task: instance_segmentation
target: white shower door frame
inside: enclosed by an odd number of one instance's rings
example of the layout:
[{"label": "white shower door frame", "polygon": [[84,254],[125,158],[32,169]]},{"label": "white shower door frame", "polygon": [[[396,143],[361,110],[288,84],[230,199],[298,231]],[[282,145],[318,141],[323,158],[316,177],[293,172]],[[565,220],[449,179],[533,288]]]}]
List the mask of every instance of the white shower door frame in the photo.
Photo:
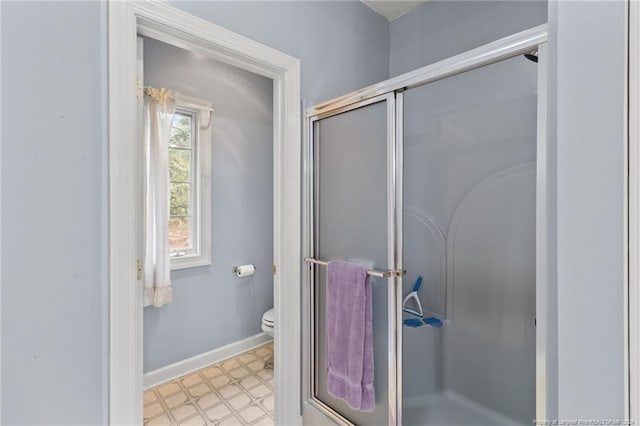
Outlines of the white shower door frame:
[{"label": "white shower door frame", "polygon": [[[386,193],[388,201],[386,214],[388,219],[387,228],[387,265],[391,270],[398,260],[399,247],[396,243],[397,224],[396,197],[397,179],[401,179],[401,169],[397,168],[396,156],[399,138],[396,130],[397,120],[396,98],[393,92],[388,92],[333,109],[310,117],[305,131],[309,144],[305,143],[305,172],[312,178],[305,180],[305,221],[303,225],[305,230],[303,244],[304,258],[312,257],[316,250],[314,246],[316,233],[314,212],[317,205],[317,197],[315,161],[314,124],[320,120],[379,103],[386,103],[387,183]],[[397,337],[398,324],[401,314],[395,304],[390,304],[387,317],[389,330],[395,332],[388,335],[388,364],[387,368],[389,396],[389,424],[396,424],[396,416],[399,410],[395,407],[397,390],[398,364],[395,348]],[[315,365],[315,341],[312,333],[306,333],[304,343],[305,347],[303,363],[307,362],[305,369],[309,371],[304,387],[309,391],[305,398],[308,403],[333,422],[345,425],[352,424],[326,404],[314,397],[316,382],[315,373],[311,370]],[[314,306],[314,284],[315,265],[308,264],[303,274],[304,299],[309,301],[303,314],[309,329],[315,328],[312,306]],[[388,289],[387,296],[389,300],[396,300],[402,287],[398,277],[391,274],[385,279]]]},{"label": "white shower door frame", "polygon": [[[388,223],[387,235],[390,270],[398,270],[402,263],[402,226],[403,114],[403,92],[407,89],[420,86],[536,50],[538,54],[536,196],[536,420],[543,421],[547,419],[548,398],[554,393],[548,391],[551,384],[547,360],[552,359],[557,346],[550,340],[549,312],[551,308],[549,286],[553,278],[548,259],[555,253],[552,235],[555,205],[549,202],[548,196],[555,184],[550,178],[548,167],[553,151],[548,147],[547,106],[548,28],[544,24],[498,40],[449,58],[333,99],[310,108],[306,112],[303,153],[304,164],[303,207],[303,258],[314,256],[314,208],[316,208],[314,174],[314,123],[319,120],[384,100],[388,102],[391,120],[388,130]],[[323,419],[328,423],[351,425],[350,421],[315,397],[314,368],[314,329],[313,266],[307,265],[303,274],[304,303],[303,354],[303,415],[312,416],[314,420]],[[400,331],[402,295],[402,274],[394,278],[389,278],[389,354],[389,366],[388,425],[402,425],[402,335]]]}]

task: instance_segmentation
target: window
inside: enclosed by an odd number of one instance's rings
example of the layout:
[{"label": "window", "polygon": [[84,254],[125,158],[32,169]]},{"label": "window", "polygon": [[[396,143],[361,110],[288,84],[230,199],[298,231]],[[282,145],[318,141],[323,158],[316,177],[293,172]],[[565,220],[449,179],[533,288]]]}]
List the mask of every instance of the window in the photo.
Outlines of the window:
[{"label": "window", "polygon": [[169,244],[172,269],[179,269],[210,264],[211,237],[210,232],[210,201],[211,197],[210,184],[210,136],[211,104],[205,101],[180,95],[176,101],[176,111],[173,118],[168,156],[169,162],[170,195],[169,218]]}]

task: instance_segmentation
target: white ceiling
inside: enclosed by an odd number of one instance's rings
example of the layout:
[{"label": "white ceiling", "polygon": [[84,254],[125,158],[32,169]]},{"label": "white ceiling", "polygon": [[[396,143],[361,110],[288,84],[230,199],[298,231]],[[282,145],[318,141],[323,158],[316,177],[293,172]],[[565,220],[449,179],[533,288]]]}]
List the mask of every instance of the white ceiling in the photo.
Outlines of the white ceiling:
[{"label": "white ceiling", "polygon": [[391,21],[407,13],[426,1],[426,0],[409,1],[403,0],[360,0],[366,5],[379,14],[385,17],[390,21]]}]

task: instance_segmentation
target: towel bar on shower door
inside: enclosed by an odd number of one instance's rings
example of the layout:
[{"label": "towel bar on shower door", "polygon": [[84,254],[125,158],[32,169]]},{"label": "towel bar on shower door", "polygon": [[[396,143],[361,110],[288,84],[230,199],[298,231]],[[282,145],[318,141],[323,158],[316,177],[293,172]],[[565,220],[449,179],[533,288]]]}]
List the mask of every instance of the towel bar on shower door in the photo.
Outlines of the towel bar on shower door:
[{"label": "towel bar on shower door", "polygon": [[[374,270],[368,270],[367,273],[368,275],[381,278],[402,277],[407,271],[393,270],[380,271]],[[303,258],[306,263],[310,263],[319,265],[324,266],[328,266],[329,262],[325,261],[318,260],[310,257]]]}]

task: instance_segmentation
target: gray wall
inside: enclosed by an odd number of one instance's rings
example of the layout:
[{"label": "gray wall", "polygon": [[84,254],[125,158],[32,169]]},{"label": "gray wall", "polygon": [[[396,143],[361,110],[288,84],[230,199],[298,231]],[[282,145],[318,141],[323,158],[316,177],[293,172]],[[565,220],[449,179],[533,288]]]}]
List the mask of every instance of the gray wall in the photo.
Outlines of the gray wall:
[{"label": "gray wall", "polygon": [[552,122],[551,142],[557,146],[557,234],[558,396],[558,416],[565,419],[580,418],[620,418],[624,416],[623,284],[624,210],[625,126],[624,109],[624,83],[625,51],[624,47],[625,5],[621,0],[605,2],[550,2],[551,78],[554,82],[550,115]]},{"label": "gray wall", "polygon": [[545,23],[547,19],[547,1],[467,1],[431,0],[409,13],[391,22],[390,27],[390,75],[394,76],[437,61],[520,31]]},{"label": "gray wall", "polygon": [[173,5],[188,12],[301,59],[301,92],[307,106],[320,102],[388,78],[389,44],[389,24],[385,19],[357,1],[218,1],[211,2],[192,1],[173,1]]},{"label": "gray wall", "polygon": [[94,424],[106,420],[108,355],[106,245],[107,202],[106,169],[106,7],[96,2],[67,4],[2,2],[2,206],[2,330],[2,424]]},{"label": "gray wall", "polygon": [[[172,271],[173,302],[160,308],[148,307],[144,309],[144,370],[149,371],[260,333],[262,313],[273,306],[273,279],[271,271],[273,260],[273,117],[272,80],[146,37],[144,41],[144,85],[170,88],[182,94],[210,101],[215,109],[210,130],[212,143],[212,265]],[[231,274],[232,265],[254,263],[258,269],[253,277],[240,279]]]},{"label": "gray wall", "polygon": [[[2,191],[2,257],[2,424],[103,424],[107,422],[108,316],[106,237],[107,213],[106,6],[97,2],[69,3],[2,2]],[[328,4],[324,2],[239,4],[237,3],[178,3],[176,6],[302,59],[302,94],[311,104],[386,78],[388,74],[388,23],[359,2]]]}]

